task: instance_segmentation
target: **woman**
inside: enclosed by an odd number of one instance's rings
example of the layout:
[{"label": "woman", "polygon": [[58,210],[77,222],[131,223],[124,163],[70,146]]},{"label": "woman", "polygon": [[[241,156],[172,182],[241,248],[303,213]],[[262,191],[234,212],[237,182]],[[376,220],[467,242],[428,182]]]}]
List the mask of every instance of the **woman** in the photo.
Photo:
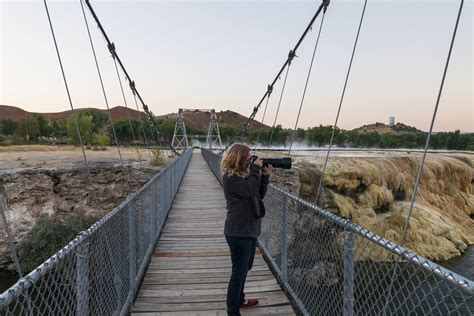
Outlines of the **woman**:
[{"label": "woman", "polygon": [[262,175],[262,162],[261,158],[253,159],[248,146],[236,143],[229,147],[224,154],[221,164],[222,180],[227,206],[227,213],[224,230],[225,237],[230,249],[232,264],[232,274],[229,282],[227,296],[227,311],[229,316],[240,315],[240,308],[251,307],[258,305],[258,299],[251,299],[245,300],[244,287],[248,271],[252,268],[256,249],[256,240],[261,231],[261,219],[264,214],[264,207],[261,201],[266,193],[269,177],[272,172],[272,165],[264,166]]}]

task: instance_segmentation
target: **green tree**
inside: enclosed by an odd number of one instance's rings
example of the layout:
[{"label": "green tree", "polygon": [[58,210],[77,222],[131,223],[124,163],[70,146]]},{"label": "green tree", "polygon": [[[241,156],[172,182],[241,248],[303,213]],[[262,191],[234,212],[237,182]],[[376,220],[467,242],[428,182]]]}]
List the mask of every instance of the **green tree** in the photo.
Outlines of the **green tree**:
[{"label": "green tree", "polygon": [[474,151],[474,133],[469,133],[468,135],[468,139],[466,145],[467,146],[463,149],[467,150]]},{"label": "green tree", "polygon": [[38,121],[37,117],[31,114],[28,114],[26,118],[19,121],[16,131],[16,134],[24,139],[24,140],[29,141],[36,141],[37,139],[40,135],[40,125]]},{"label": "green tree", "polygon": [[398,148],[400,144],[400,140],[398,135],[393,134],[389,133],[385,133],[380,136],[380,139],[381,143],[380,147],[385,148]]},{"label": "green tree", "polygon": [[53,137],[60,138],[66,137],[68,134],[67,125],[67,121],[69,121],[65,118],[63,118],[54,121],[51,123],[52,135]]},{"label": "green tree", "polygon": [[305,141],[306,137],[306,130],[302,128],[298,128],[296,131],[295,141],[301,142]]},{"label": "green tree", "polygon": [[1,130],[1,134],[6,135],[14,135],[17,127],[18,123],[9,118],[5,118],[0,120]]},{"label": "green tree", "polygon": [[96,110],[92,110],[92,111],[83,112],[82,116],[83,115],[87,115],[92,117],[93,131],[95,133],[99,133],[105,129],[109,123],[109,116],[101,111]]},{"label": "green tree", "polygon": [[70,139],[72,144],[77,145],[79,144],[79,140],[76,129],[74,116],[76,116],[79,129],[83,143],[84,144],[91,144],[93,140],[93,129],[92,116],[88,115],[80,114],[75,114],[70,116],[67,120],[67,134]]},{"label": "green tree", "polygon": [[230,125],[230,124],[223,123],[219,125],[220,129],[221,138],[223,142],[227,142],[231,140],[237,133],[240,128],[239,126]]},{"label": "green tree", "polygon": [[166,141],[171,142],[174,131],[176,120],[170,119],[164,119],[157,121],[157,123],[161,132],[164,134],[162,136]]},{"label": "green tree", "polygon": [[50,122],[42,115],[38,113],[33,113],[28,116],[30,117],[32,121],[35,120],[37,121],[39,132],[39,136],[46,137],[50,137],[52,133],[52,128]]},{"label": "green tree", "polygon": [[308,130],[308,141],[312,144],[316,144],[319,146],[326,145],[324,144],[329,144],[333,128],[329,125],[325,126],[321,125],[318,127],[313,127]]}]

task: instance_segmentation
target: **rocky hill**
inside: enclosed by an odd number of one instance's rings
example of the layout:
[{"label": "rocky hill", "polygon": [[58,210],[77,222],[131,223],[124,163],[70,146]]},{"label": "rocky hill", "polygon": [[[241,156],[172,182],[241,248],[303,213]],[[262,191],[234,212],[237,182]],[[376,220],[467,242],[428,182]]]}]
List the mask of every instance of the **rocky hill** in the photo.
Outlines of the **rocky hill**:
[{"label": "rocky hill", "polygon": [[[207,129],[209,125],[210,115],[210,111],[193,110],[191,111],[184,111],[184,117],[186,126],[195,129]],[[234,111],[227,110],[225,111],[220,111],[216,112],[219,125],[220,124],[226,124],[235,126],[239,126],[244,123],[248,118]],[[252,120],[250,124],[250,128],[270,128],[270,127],[257,121]],[[159,119],[171,119],[175,120],[177,116],[177,112],[164,115],[158,116]]]},{"label": "rocky hill", "polygon": [[362,132],[364,133],[375,132],[379,134],[393,133],[414,132],[423,132],[417,129],[417,128],[406,125],[402,123],[398,123],[394,125],[393,126],[378,122],[374,123],[376,124],[372,124],[364,125],[360,127],[353,130],[353,131]]},{"label": "rocky hill", "polygon": [[[47,113],[43,113],[29,112],[17,107],[5,105],[0,105],[0,118],[9,118],[15,121],[18,121],[27,117],[28,114],[40,114],[50,121],[54,121],[60,119],[68,117],[72,114],[71,110],[60,112]],[[114,120],[126,118],[130,116],[137,118],[139,114],[139,112],[135,110],[121,106],[111,108],[111,115]],[[101,112],[108,115],[107,110],[94,108],[79,108],[74,111],[81,112],[85,112],[94,111]]]}]

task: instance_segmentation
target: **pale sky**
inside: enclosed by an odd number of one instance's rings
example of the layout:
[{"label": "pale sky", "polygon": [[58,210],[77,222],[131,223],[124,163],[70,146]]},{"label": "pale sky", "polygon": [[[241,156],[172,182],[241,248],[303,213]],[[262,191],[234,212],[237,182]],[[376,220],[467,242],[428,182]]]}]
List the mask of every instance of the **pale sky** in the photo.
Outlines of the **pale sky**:
[{"label": "pale sky", "polygon": [[[174,112],[179,108],[214,108],[218,110],[232,110],[248,116],[262,96],[319,5],[319,1],[112,1],[91,0],[94,8],[143,98],[155,114]],[[338,126],[349,129],[376,122],[387,122],[389,116],[395,116],[396,120],[423,130],[428,129],[436,99],[460,1],[391,1],[369,0]],[[45,12],[43,1],[0,1],[0,104],[17,106],[33,112],[56,112],[68,110],[69,106]],[[332,0],[326,15],[299,127],[333,124],[338,106],[364,0],[344,1]],[[48,1],[75,108],[90,107],[105,108],[79,2],[79,1]],[[464,7],[435,126],[436,131],[456,130],[474,131],[473,78],[473,1],[467,0]],[[278,121],[285,127],[293,128],[320,22],[320,17],[299,49],[291,67]],[[115,70],[104,41],[87,11],[111,107],[123,104]],[[272,124],[283,79],[276,84],[265,122]],[[127,88],[128,105],[134,107],[132,96]],[[263,106],[256,119],[262,120]]]}]

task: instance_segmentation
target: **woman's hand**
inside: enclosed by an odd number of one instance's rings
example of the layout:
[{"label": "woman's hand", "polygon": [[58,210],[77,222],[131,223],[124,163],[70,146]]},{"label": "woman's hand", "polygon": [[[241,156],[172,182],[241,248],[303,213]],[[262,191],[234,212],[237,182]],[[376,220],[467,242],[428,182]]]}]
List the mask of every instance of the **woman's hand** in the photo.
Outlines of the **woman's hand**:
[{"label": "woman's hand", "polygon": [[257,159],[254,160],[252,164],[254,164],[260,167],[262,167],[263,163],[262,159],[261,158],[257,156]]},{"label": "woman's hand", "polygon": [[272,165],[267,165],[263,167],[263,175],[267,176],[271,174],[273,170],[273,169]]}]

